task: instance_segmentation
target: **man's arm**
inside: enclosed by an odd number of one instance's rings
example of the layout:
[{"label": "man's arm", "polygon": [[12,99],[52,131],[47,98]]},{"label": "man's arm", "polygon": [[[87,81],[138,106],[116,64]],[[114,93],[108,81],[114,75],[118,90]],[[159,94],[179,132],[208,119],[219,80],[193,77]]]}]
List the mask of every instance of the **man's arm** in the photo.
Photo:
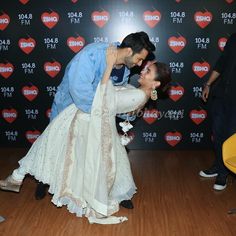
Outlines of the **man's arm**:
[{"label": "man's arm", "polygon": [[208,80],[203,89],[202,96],[203,101],[206,102],[209,96],[210,88],[211,85],[216,81],[220,74],[220,73],[214,70],[213,70]]},{"label": "man's arm", "polygon": [[209,96],[210,90],[211,85],[217,80],[220,75],[224,71],[225,65],[226,62],[227,64],[227,57],[229,48],[227,42],[224,50],[219,58],[216,63],[210,76],[208,80],[204,86],[202,94],[202,98],[204,102],[206,102]]},{"label": "man's arm", "polygon": [[94,96],[94,91],[92,83],[94,82],[95,76],[95,63],[93,60],[91,55],[86,51],[82,52],[81,51],[80,57],[76,58],[72,63],[68,72],[69,80],[69,91],[74,103],[78,108],[87,113],[90,113],[93,100]]}]

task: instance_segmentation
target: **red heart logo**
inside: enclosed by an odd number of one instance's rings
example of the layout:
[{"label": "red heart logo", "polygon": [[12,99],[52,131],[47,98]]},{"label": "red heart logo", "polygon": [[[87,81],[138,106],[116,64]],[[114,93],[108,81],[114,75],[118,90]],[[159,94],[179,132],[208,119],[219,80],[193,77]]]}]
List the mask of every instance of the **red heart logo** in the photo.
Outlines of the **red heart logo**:
[{"label": "red heart logo", "polygon": [[186,40],[185,38],[181,36],[177,38],[177,37],[172,36],[172,38],[171,36],[168,40],[168,44],[171,49],[176,53],[179,53],[186,45]]},{"label": "red heart logo", "polygon": [[200,78],[201,78],[207,74],[210,70],[210,66],[209,63],[205,62],[201,63],[199,62],[195,62],[194,64],[193,62],[192,68],[193,72]]},{"label": "red heart logo", "polygon": [[198,11],[200,12],[196,12],[194,15],[194,19],[197,24],[202,28],[205,28],[212,20],[212,16],[211,12],[208,11],[204,12],[205,13]]},{"label": "red heart logo", "polygon": [[30,143],[34,143],[39,136],[41,135],[40,131],[36,130],[34,131],[27,131],[25,134],[25,135],[27,139]]},{"label": "red heart logo", "polygon": [[51,114],[51,109],[49,108],[46,112],[46,117],[49,118],[50,118]]},{"label": "red heart logo", "polygon": [[10,63],[5,63],[7,64],[0,63],[0,73],[5,79],[9,78],[11,74],[12,74],[14,70],[14,66]]},{"label": "red heart logo", "polygon": [[2,30],[2,31],[7,27],[10,22],[10,17],[6,14],[5,13],[1,15],[0,18],[0,30]]},{"label": "red heart logo", "polygon": [[221,51],[223,51],[226,43],[227,42],[227,38],[223,37],[219,39],[218,42],[218,46]]},{"label": "red heart logo", "polygon": [[180,133],[176,131],[174,132],[167,132],[165,135],[165,141],[170,145],[173,147],[175,146],[181,141],[182,137],[181,133]]},{"label": "red heart logo", "polygon": [[145,11],[143,14],[143,18],[145,22],[148,26],[152,28],[160,22],[161,18],[161,13],[158,11],[156,10],[152,12],[150,11]]},{"label": "red heart logo", "polygon": [[67,40],[67,44],[70,49],[74,52],[76,53],[80,51],[82,49],[85,44],[85,39],[82,37],[80,36],[76,38],[72,37],[69,37]]},{"label": "red heart logo", "polygon": [[207,116],[207,112],[205,110],[201,109],[202,110],[192,110],[189,115],[190,115],[191,120],[196,124],[198,125],[203,122],[206,118]]},{"label": "red heart logo", "polygon": [[34,86],[24,86],[22,89],[22,94],[30,101],[32,101],[37,97],[38,93],[39,92],[37,87],[33,85]]},{"label": "red heart logo", "polygon": [[130,139],[130,142],[127,144],[129,144],[133,141],[135,137],[135,133],[133,132],[128,132],[128,135]]},{"label": "red heart logo", "polygon": [[128,136],[130,137],[133,142],[135,135],[135,133],[134,132],[128,132]]},{"label": "red heart logo", "polygon": [[30,54],[32,52],[36,45],[36,41],[32,38],[25,39],[23,38],[18,41],[18,45],[23,52],[27,54]]},{"label": "red heart logo", "polygon": [[75,3],[79,0],[71,0],[72,3]]},{"label": "red heart logo", "polygon": [[168,93],[170,98],[171,99],[176,102],[177,101],[184,95],[184,88],[182,86],[178,85],[179,86],[171,86],[169,90],[168,89]]},{"label": "red heart logo", "polygon": [[176,0],[177,3],[181,2],[181,0]]},{"label": "red heart logo", "polygon": [[230,4],[231,3],[235,1],[233,0],[226,0],[226,2]]},{"label": "red heart logo", "polygon": [[61,69],[61,65],[60,63],[55,61],[56,62],[48,62],[44,63],[44,70],[49,76],[53,78],[59,73]]},{"label": "red heart logo", "polygon": [[2,110],[2,116],[8,123],[12,123],[17,117],[17,112],[16,110],[12,108],[13,109],[6,109]]},{"label": "red heart logo", "polygon": [[151,124],[155,122],[157,120],[159,113],[157,110],[158,109],[153,109],[151,110],[145,109],[143,116],[144,121],[149,124]]},{"label": "red heart logo", "polygon": [[54,27],[58,22],[59,20],[59,16],[57,12],[53,12],[49,13],[48,12],[44,12],[41,16],[41,20],[45,26],[46,26],[50,29]]},{"label": "red heart logo", "polygon": [[110,17],[109,12],[105,11],[101,11],[101,12],[98,11],[94,11],[91,16],[92,20],[97,26],[101,28],[104,27],[104,26],[108,21]]},{"label": "red heart logo", "polygon": [[18,0],[23,4],[27,4],[29,1],[30,0]]}]

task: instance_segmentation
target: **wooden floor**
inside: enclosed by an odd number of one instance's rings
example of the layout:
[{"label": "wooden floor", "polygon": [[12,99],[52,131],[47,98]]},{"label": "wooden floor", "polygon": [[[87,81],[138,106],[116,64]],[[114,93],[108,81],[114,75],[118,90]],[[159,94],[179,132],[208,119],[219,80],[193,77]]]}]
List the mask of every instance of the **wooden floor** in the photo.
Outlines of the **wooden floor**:
[{"label": "wooden floor", "polygon": [[[198,175],[198,171],[209,166],[213,158],[213,153],[210,151],[131,151],[129,155],[132,167],[134,178],[138,188],[138,193],[134,196],[133,201],[135,208],[132,210],[121,208],[117,215],[127,216],[129,220],[120,225],[103,225],[89,224],[86,218],[78,218],[74,215],[68,212],[65,207],[57,208],[51,203],[51,196],[48,194],[46,198],[40,201],[34,200],[34,192],[36,185],[35,180],[30,177],[26,177],[22,188],[20,194],[0,191],[0,215],[4,216],[6,220],[0,224],[0,235],[3,236],[33,236],[57,235],[102,236],[171,236],[176,235],[185,236],[193,236],[197,235],[206,236],[221,236],[236,235],[236,215],[230,215],[226,213],[231,207],[236,207],[236,182],[231,177],[227,188],[221,192],[217,192],[212,189],[214,179],[207,180],[201,179]],[[0,149],[0,179],[4,178],[17,166],[17,162],[27,151],[23,149]]]}]

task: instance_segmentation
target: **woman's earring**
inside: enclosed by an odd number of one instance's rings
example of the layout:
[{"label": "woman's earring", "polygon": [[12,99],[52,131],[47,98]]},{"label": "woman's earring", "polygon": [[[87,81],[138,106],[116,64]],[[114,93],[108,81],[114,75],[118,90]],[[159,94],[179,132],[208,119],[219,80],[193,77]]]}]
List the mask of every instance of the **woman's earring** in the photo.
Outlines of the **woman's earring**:
[{"label": "woman's earring", "polygon": [[151,92],[151,96],[150,96],[152,100],[157,100],[158,98],[157,92],[154,88]]}]

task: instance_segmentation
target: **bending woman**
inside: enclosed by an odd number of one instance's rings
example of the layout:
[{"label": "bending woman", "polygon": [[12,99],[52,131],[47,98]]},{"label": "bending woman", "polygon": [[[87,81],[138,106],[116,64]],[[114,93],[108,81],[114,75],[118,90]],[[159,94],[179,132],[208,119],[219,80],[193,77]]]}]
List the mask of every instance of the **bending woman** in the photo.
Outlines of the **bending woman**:
[{"label": "bending woman", "polygon": [[113,48],[108,48],[107,53],[107,66],[102,80],[97,88],[91,111],[91,114],[84,113],[73,104],[69,106],[64,110],[50,123],[42,134],[34,143],[28,152],[26,156],[19,161],[19,168],[14,170],[12,174],[5,179],[0,181],[0,189],[5,190],[19,192],[26,174],[34,176],[37,180],[49,185],[49,191],[52,195],[52,202],[58,207],[65,205],[70,212],[75,214],[79,217],[86,216],[90,223],[110,224],[119,223],[128,219],[125,217],[116,217],[112,215],[119,210],[119,202],[130,199],[136,191],[136,187],[133,179],[127,154],[120,141],[120,137],[117,132],[115,121],[116,114],[130,112],[141,108],[148,100],[152,91],[161,84],[160,79],[163,78],[162,85],[170,80],[169,70],[164,64],[160,64],[160,72],[157,63],[149,63],[142,72],[139,81],[141,88],[113,86],[110,77],[111,72],[116,59],[116,50]]}]

